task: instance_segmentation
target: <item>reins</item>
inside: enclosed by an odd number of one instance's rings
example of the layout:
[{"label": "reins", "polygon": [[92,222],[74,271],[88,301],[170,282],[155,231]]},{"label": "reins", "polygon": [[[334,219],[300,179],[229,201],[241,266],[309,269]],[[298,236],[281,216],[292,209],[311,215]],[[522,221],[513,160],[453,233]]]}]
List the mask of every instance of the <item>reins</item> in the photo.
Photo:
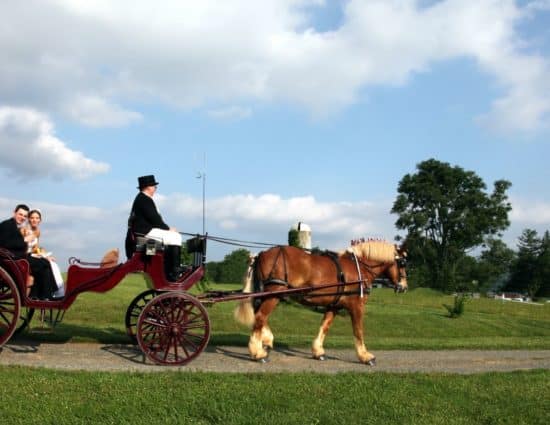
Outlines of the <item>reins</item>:
[{"label": "reins", "polygon": [[178,232],[182,235],[194,237],[201,236],[205,239],[224,244],[243,247],[248,248],[256,248],[260,249],[265,248],[269,248],[277,246],[283,246],[279,243],[269,243],[253,241],[248,241],[221,237],[209,235],[201,235],[182,232]]}]

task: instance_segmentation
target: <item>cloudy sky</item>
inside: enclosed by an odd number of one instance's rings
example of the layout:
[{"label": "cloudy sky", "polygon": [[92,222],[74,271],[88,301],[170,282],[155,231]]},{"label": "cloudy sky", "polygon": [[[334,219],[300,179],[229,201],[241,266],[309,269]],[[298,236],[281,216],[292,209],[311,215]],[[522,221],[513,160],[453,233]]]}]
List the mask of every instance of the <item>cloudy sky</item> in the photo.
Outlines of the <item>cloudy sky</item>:
[{"label": "cloudy sky", "polygon": [[[202,233],[203,187],[206,193],[206,230],[214,236],[285,244],[289,227],[300,220],[313,227],[313,244],[325,248],[340,249],[357,237],[378,237],[390,240],[397,234],[391,209],[399,180],[420,162],[432,157],[478,173],[491,191],[495,179],[511,180],[512,224],[504,239],[513,248],[523,228],[550,229],[550,0],[324,0],[200,0],[130,0],[0,0],[0,160],[0,211],[8,219],[16,203],[25,202],[43,211],[43,245],[54,252],[64,266],[69,255],[92,261],[111,247],[123,248],[125,225],[139,175],[154,174],[160,183],[156,201],[166,222],[187,233]],[[235,247],[210,243],[209,260],[219,260]]]}]

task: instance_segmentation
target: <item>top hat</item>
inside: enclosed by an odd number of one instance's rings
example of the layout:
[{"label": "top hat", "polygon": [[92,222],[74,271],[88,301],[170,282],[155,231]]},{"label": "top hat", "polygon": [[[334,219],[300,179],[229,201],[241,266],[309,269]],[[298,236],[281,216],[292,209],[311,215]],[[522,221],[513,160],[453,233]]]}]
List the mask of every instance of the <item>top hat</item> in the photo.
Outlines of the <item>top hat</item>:
[{"label": "top hat", "polygon": [[138,189],[142,189],[149,186],[155,186],[159,184],[155,179],[154,175],[148,175],[144,176],[138,177]]}]

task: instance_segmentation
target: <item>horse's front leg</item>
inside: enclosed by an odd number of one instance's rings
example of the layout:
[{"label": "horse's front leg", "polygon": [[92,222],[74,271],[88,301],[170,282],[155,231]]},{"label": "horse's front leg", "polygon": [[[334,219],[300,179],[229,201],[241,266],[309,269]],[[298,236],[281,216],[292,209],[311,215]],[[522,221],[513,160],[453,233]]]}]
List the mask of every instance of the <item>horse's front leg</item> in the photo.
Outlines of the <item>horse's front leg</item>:
[{"label": "horse's front leg", "polygon": [[255,314],[255,320],[249,342],[248,346],[251,357],[256,360],[261,360],[267,358],[268,353],[264,347],[264,343],[263,339],[266,338],[265,329],[269,331],[269,335],[271,335],[269,343],[270,343],[272,348],[273,340],[273,336],[267,323],[268,322],[268,318],[279,302],[279,298],[269,298],[262,302]]},{"label": "horse's front leg", "polygon": [[265,349],[270,350],[268,349],[273,349],[273,343],[274,337],[272,332],[268,324],[266,323],[261,330],[261,335],[262,345]]},{"label": "horse's front leg", "polygon": [[321,324],[318,335],[314,340],[312,344],[312,352],[315,359],[321,360],[325,360],[325,353],[323,345],[326,336],[333,321],[336,313],[332,310],[327,310],[324,315]]},{"label": "horse's front leg", "polygon": [[349,309],[351,317],[354,337],[354,341],[357,355],[360,361],[371,366],[375,364],[375,357],[372,353],[368,352],[364,342],[363,325],[364,310],[367,297],[361,298],[357,297],[355,302],[352,303]]}]

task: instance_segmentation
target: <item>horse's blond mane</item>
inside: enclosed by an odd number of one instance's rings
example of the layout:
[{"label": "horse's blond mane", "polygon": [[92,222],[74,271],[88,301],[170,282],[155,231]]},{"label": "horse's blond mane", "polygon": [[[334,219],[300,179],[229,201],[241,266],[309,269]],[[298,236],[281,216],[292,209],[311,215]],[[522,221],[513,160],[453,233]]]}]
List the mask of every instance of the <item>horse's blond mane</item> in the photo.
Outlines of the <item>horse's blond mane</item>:
[{"label": "horse's blond mane", "polygon": [[348,252],[352,252],[359,257],[363,258],[364,260],[383,261],[391,261],[395,260],[396,250],[395,245],[386,241],[378,240],[369,240],[352,244],[347,250]]}]

